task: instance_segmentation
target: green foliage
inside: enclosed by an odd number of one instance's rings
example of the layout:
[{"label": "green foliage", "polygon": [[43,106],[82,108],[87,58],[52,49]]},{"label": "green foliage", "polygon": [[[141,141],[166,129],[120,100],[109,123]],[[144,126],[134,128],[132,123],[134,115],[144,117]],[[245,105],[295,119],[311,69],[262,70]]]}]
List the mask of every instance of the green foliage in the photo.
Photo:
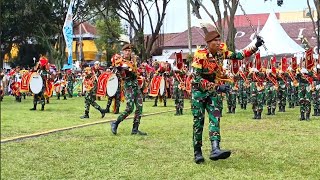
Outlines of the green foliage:
[{"label": "green foliage", "polygon": [[[319,168],[320,157],[318,153],[320,148],[320,117],[312,117],[311,122],[302,122],[298,120],[299,116],[298,107],[294,109],[289,109],[284,113],[278,113],[274,116],[264,116],[259,121],[251,119],[252,113],[251,109],[243,110],[237,109],[235,114],[223,114],[221,121],[221,128],[222,138],[221,147],[233,150],[230,158],[226,160],[212,161],[208,158],[210,150],[208,135],[208,120],[206,116],[203,137],[203,152],[206,162],[201,165],[196,165],[193,161],[192,134],[192,116],[190,110],[185,110],[184,116],[173,116],[174,112],[146,117],[142,117],[140,129],[147,132],[148,136],[134,136],[130,135],[133,120],[127,120],[121,123],[116,136],[112,135],[109,124],[99,125],[57,133],[35,138],[1,145],[1,179],[8,179],[320,179]],[[20,103],[14,102],[13,98],[6,96],[1,105],[1,138],[10,137],[101,120],[99,112],[92,108],[89,120],[80,120],[79,116],[83,113],[83,98],[76,98],[58,101],[53,98],[44,111],[39,111],[32,112],[28,110],[33,105],[30,97]],[[174,109],[174,104],[172,100],[168,101],[168,107],[151,107],[154,101],[148,100],[144,104],[144,113]],[[114,119],[118,115],[108,114],[104,119]],[[107,101],[97,101],[101,105],[105,105]],[[185,107],[191,107],[187,99]],[[123,104],[120,109],[124,109]]]}]

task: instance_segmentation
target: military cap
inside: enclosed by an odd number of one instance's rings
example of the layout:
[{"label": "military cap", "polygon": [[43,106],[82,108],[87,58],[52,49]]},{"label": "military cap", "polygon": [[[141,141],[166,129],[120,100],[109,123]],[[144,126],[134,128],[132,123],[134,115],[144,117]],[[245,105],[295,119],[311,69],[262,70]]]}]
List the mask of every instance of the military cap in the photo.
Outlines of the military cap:
[{"label": "military cap", "polygon": [[216,31],[210,31],[212,32],[208,32],[205,36],[205,41],[208,42],[209,42],[213,40],[218,37],[220,37],[220,34]]},{"label": "military cap", "polygon": [[122,48],[122,50],[131,49],[134,47],[130,44],[125,44]]}]

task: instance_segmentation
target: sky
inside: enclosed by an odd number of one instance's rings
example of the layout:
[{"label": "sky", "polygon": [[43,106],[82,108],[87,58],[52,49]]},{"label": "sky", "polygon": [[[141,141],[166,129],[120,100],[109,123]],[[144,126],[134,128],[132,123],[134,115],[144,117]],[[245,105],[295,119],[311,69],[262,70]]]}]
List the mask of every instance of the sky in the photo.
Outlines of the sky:
[{"label": "sky", "polygon": [[[283,4],[280,8],[277,4],[277,0],[269,0],[265,3],[264,0],[240,0],[240,3],[243,7],[247,15],[248,14],[253,14],[268,13],[271,9],[275,12],[286,12],[299,11],[303,11],[303,9],[307,8],[307,0],[283,0]],[[168,5],[167,9],[167,13],[165,18],[162,33],[171,33],[182,32],[187,29],[187,0],[171,0]],[[206,5],[208,10],[212,10],[214,15],[214,8],[212,4],[211,0],[201,0]],[[199,22],[195,16],[191,14],[191,26],[199,26]],[[208,16],[206,15],[204,11],[199,11],[203,19],[208,22],[212,22]],[[237,15],[244,15],[239,6],[237,10]],[[145,33],[148,34],[151,32],[146,24]],[[314,0],[310,0],[311,7],[315,7],[313,1]]]}]

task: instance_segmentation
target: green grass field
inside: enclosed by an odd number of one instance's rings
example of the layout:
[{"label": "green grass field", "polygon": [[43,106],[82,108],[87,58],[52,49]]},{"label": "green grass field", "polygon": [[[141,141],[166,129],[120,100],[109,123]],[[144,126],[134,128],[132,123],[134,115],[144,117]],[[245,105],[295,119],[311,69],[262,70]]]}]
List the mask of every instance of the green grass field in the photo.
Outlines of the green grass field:
[{"label": "green grass field", "polygon": [[[278,113],[274,116],[266,116],[264,111],[261,121],[252,120],[252,110],[236,110],[236,114],[227,114],[225,109],[221,120],[222,148],[233,150],[230,158],[226,160],[213,161],[209,160],[210,144],[208,137],[208,118],[205,123],[203,152],[206,160],[204,164],[198,165],[193,162],[192,133],[192,116],[190,110],[185,110],[185,115],[176,117],[173,112],[158,115],[142,117],[140,129],[147,132],[148,136],[131,136],[132,119],[121,123],[118,129],[118,135],[115,136],[110,132],[110,123],[65,131],[16,142],[1,144],[1,179],[320,179],[320,117],[312,117],[310,122],[298,121],[299,116],[298,107],[294,109],[289,109],[284,113]],[[28,97],[20,103],[15,102],[13,97],[6,97],[1,104],[1,139],[24,135],[97,121],[101,121],[100,113],[91,107],[89,120],[82,120],[78,118],[83,114],[84,107],[83,98],[75,98],[65,101],[52,99],[43,112],[39,110],[33,112],[28,110],[32,107],[32,98]],[[174,109],[174,101],[170,100],[167,107],[152,107],[154,101],[148,100],[144,104],[144,114]],[[118,115],[108,114],[103,120],[114,119]],[[107,101],[103,100],[97,102],[104,107]],[[185,108],[191,107],[187,99]],[[124,110],[124,104],[120,109]]]}]

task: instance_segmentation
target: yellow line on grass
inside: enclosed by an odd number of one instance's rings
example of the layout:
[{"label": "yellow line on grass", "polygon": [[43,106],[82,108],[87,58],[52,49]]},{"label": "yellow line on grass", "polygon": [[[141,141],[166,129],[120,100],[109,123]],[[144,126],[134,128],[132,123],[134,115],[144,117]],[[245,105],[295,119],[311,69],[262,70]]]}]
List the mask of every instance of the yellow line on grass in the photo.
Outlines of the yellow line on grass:
[{"label": "yellow line on grass", "polygon": [[[98,121],[90,123],[83,124],[69,127],[62,128],[45,131],[31,134],[18,136],[17,137],[13,137],[1,140],[1,144],[4,143],[12,142],[13,141],[17,141],[29,138],[39,137],[40,136],[49,134],[59,132],[70,130],[74,129],[79,128],[96,125],[99,124],[107,123],[117,120],[115,119],[110,119],[108,120]],[[142,117],[155,115],[169,112],[176,111],[174,110],[170,110],[166,111],[163,111],[154,113],[144,114],[143,113]],[[132,119],[135,117],[133,116],[130,116],[125,119]],[[188,107],[187,109],[189,109]]]}]

